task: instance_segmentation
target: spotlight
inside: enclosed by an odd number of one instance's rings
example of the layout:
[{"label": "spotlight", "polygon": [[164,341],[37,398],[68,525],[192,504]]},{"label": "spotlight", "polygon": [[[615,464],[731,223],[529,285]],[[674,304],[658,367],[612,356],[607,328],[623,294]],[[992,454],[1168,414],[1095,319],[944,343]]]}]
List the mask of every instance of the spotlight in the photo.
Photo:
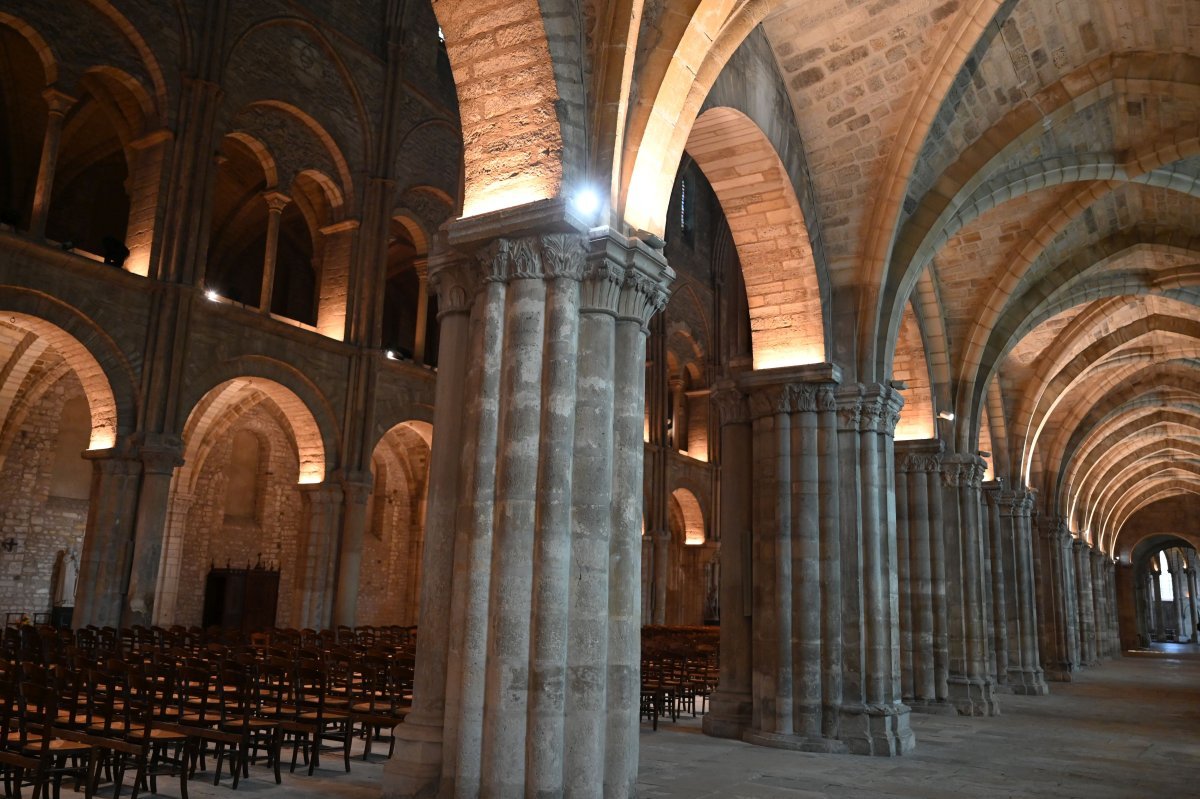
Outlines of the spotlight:
[{"label": "spotlight", "polygon": [[390,360],[399,360],[396,354],[393,350],[389,349],[385,351],[385,357]]},{"label": "spotlight", "polygon": [[215,301],[219,300],[220,296],[216,291],[212,289],[205,290],[205,297],[210,301],[216,302]]},{"label": "spotlight", "polygon": [[600,197],[592,188],[584,188],[577,192],[574,197],[572,202],[576,210],[588,218],[593,217],[600,207]]},{"label": "spotlight", "polygon": [[111,236],[106,236],[101,240],[104,262],[103,263],[121,268],[131,252],[123,242]]},{"label": "spotlight", "polygon": [[955,415],[951,412],[946,411],[942,411],[937,414],[939,419],[947,421],[952,421],[955,419]]}]

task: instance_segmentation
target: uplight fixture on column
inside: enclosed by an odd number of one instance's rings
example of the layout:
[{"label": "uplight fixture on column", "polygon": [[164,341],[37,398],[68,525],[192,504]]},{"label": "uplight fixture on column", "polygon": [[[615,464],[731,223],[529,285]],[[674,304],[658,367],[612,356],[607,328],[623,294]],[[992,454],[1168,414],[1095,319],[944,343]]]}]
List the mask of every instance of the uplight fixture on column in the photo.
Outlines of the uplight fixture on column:
[{"label": "uplight fixture on column", "polygon": [[955,415],[951,412],[945,411],[941,411],[937,414],[939,419],[947,421],[954,421]]},{"label": "uplight fixture on column", "polygon": [[220,299],[220,295],[213,289],[209,289],[205,291],[205,296],[207,300],[215,302]]}]

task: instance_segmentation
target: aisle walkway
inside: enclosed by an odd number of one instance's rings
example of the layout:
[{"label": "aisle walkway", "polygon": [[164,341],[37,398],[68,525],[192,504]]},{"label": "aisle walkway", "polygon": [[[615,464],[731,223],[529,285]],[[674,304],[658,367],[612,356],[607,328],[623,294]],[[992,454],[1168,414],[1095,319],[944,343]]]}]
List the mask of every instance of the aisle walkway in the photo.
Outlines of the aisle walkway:
[{"label": "aisle walkway", "polygon": [[1159,656],[1123,658],[1084,672],[1071,684],[1052,683],[1050,697],[1001,696],[1002,716],[989,719],[913,715],[919,748],[912,757],[890,759],[786,753],[705,737],[693,726],[643,733],[639,797],[817,799],[844,797],[882,799],[979,799],[995,797],[1030,799],[1117,799],[1200,796],[1200,661]]},{"label": "aisle walkway", "polygon": [[[823,799],[835,797],[849,799],[1136,799],[1143,797],[1179,798],[1200,794],[1200,659],[1160,653],[1119,659],[1080,674],[1073,684],[1052,684],[1050,697],[1001,696],[1003,715],[992,720],[913,715],[919,748],[912,757],[889,759],[782,752],[703,736],[696,721],[660,725],[658,733],[645,726],[641,738],[640,799]],[[344,774],[336,757],[313,778],[285,773],[283,786],[276,786],[265,768],[257,767],[234,794],[225,780],[219,789],[195,779],[188,785],[191,798],[251,796],[285,799],[331,797],[378,799],[383,763],[354,760],[352,774]],[[160,781],[161,796],[177,796],[177,783]]]}]

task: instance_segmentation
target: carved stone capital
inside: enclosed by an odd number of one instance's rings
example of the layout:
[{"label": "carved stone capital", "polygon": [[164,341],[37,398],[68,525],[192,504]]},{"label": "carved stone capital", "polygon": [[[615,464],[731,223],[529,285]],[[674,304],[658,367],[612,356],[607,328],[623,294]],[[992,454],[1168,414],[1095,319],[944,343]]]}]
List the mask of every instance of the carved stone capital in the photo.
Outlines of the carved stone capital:
[{"label": "carved stone capital", "polygon": [[750,420],[750,413],[746,397],[731,381],[722,381],[717,384],[709,396],[719,426],[738,424],[747,424]]}]

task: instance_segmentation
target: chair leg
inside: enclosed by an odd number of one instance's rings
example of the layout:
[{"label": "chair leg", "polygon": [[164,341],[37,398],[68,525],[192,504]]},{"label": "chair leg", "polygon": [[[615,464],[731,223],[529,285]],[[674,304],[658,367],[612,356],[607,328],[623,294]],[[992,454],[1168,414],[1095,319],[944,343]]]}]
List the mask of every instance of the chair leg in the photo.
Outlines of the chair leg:
[{"label": "chair leg", "polygon": [[345,771],[349,774],[351,765],[350,760],[352,730],[353,725],[347,718],[343,732],[343,747]]}]

